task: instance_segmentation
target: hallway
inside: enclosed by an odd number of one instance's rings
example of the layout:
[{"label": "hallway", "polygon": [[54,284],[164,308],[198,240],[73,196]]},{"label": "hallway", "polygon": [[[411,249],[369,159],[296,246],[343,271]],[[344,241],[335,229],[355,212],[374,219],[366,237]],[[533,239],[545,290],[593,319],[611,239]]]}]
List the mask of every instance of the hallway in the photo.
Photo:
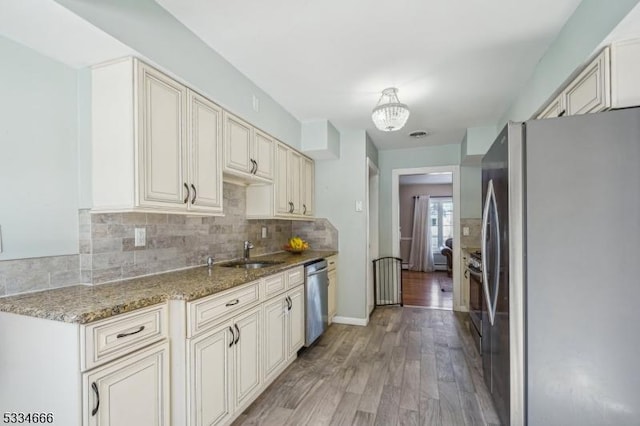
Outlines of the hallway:
[{"label": "hallway", "polygon": [[[403,302],[405,306],[416,306],[440,309],[452,310],[453,304],[453,283],[452,278],[447,276],[447,273],[442,271],[430,272],[418,272],[403,270],[402,274]],[[440,291],[443,287],[446,291]]]},{"label": "hallway", "polygon": [[467,328],[469,324],[467,315],[438,310],[393,307],[375,309],[368,327],[333,324],[314,346],[301,352],[298,359],[235,421],[234,425],[434,425],[493,425],[499,423],[490,397],[482,377],[481,361]]}]

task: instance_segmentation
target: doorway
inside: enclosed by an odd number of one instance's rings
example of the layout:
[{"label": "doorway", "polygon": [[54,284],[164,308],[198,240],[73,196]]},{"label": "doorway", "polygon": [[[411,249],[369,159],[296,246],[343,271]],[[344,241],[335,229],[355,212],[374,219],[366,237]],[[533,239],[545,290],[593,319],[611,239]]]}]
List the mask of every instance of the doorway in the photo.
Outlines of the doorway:
[{"label": "doorway", "polygon": [[459,258],[459,166],[443,166],[408,169],[397,169],[392,171],[392,216],[394,256],[401,258],[403,262],[403,304],[411,306],[418,306],[436,309],[459,310],[466,310],[460,293]]},{"label": "doorway", "polygon": [[366,206],[367,236],[366,235],[367,246],[367,317],[369,317],[374,308],[374,289],[373,266],[373,260],[378,258],[379,254],[378,229],[378,222],[379,178],[379,172],[377,166],[367,157],[367,186],[366,190],[367,200]]}]

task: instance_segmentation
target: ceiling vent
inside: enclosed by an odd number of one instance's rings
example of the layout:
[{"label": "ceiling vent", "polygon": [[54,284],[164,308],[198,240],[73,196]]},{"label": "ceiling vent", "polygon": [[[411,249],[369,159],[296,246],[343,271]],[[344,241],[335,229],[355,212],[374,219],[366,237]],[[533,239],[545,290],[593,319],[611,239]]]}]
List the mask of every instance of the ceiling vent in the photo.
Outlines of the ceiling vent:
[{"label": "ceiling vent", "polygon": [[429,132],[422,130],[418,130],[410,133],[409,134],[410,137],[418,139],[426,137],[430,134]]}]

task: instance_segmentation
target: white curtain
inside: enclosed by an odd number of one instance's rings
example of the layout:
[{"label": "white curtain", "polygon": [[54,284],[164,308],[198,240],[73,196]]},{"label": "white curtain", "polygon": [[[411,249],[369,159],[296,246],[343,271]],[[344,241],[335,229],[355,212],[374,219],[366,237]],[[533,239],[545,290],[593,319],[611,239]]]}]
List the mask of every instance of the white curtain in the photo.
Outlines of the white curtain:
[{"label": "white curtain", "polygon": [[415,200],[413,222],[413,228],[412,239],[409,262],[409,269],[413,271],[422,271],[427,272],[434,271],[434,264],[433,253],[431,245],[431,236],[430,215],[431,205],[429,196],[418,196]]}]

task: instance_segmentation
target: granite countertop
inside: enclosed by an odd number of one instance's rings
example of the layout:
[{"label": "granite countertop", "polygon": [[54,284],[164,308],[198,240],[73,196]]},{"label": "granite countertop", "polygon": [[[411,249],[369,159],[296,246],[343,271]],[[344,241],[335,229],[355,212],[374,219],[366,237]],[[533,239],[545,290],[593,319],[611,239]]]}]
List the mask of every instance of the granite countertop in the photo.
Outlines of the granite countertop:
[{"label": "granite countertop", "polygon": [[211,268],[203,266],[93,286],[79,285],[14,296],[0,298],[0,311],[64,322],[84,324],[160,303],[173,299],[190,301],[211,295],[308,262],[324,258],[337,253],[333,251],[323,251],[309,250],[301,254],[292,254],[283,252],[251,258],[255,260],[282,261],[283,263],[263,268],[249,270],[225,267],[216,264]]}]

